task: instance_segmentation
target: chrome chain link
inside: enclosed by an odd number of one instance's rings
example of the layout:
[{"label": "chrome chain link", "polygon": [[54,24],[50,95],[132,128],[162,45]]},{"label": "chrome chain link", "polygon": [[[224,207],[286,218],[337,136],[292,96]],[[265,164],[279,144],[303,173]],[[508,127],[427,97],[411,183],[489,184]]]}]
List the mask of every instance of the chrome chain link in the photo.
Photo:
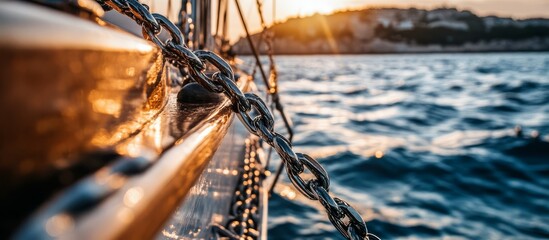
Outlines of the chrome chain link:
[{"label": "chrome chain link", "polygon": [[254,137],[250,137],[245,140],[245,149],[244,160],[240,169],[240,175],[231,204],[230,216],[224,226],[215,224],[212,226],[214,234],[219,237],[225,237],[232,240],[246,239],[247,240],[259,239],[261,235],[259,231],[261,226],[260,222],[262,210],[260,206],[261,200],[261,195],[260,188],[265,177],[257,151],[260,147],[258,143],[258,139]]},{"label": "chrome chain link", "polygon": [[[257,136],[274,148],[286,165],[289,178],[296,188],[309,199],[319,201],[326,210],[330,221],[342,235],[349,239],[380,239],[374,235],[369,233],[363,219],[355,209],[342,199],[330,196],[329,191],[329,177],[324,168],[313,158],[305,154],[294,152],[289,140],[274,130],[274,118],[271,112],[263,100],[253,93],[242,93],[236,85],[232,66],[216,54],[210,51],[202,50],[193,51],[187,47],[180,31],[172,22],[162,15],[150,12],[148,6],[140,3],[136,0],[97,0],[105,10],[113,9],[129,17],[142,26],[143,37],[152,42],[160,48],[167,61],[178,67],[188,67],[191,78],[207,90],[218,93],[224,93],[231,101],[233,105],[233,110],[250,133]],[[210,77],[205,74],[206,62],[218,70]],[[171,38],[165,41],[160,40],[158,36],[162,30],[167,31]],[[307,169],[314,177],[306,180],[301,176]]]}]

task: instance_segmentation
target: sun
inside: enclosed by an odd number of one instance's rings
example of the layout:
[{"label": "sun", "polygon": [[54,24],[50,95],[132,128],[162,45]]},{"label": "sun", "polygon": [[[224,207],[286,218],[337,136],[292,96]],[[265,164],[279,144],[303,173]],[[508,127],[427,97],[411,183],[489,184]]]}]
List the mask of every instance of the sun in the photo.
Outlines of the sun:
[{"label": "sun", "polygon": [[291,8],[295,9],[298,13],[299,16],[303,16],[312,15],[316,13],[325,14],[332,13],[335,9],[335,4],[333,4],[337,1],[329,0],[301,0],[297,1],[288,1],[289,5],[291,5]]}]

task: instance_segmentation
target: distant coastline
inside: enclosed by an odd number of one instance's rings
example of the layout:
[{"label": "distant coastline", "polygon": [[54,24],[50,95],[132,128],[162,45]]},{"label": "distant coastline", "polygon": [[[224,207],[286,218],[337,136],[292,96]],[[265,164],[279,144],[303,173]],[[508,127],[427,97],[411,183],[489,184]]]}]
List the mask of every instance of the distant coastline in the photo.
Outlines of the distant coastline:
[{"label": "distant coastline", "polygon": [[[337,54],[362,54],[373,53],[377,54],[400,53],[442,53],[481,52],[520,52],[549,51],[549,19],[542,18],[518,20],[493,16],[480,17],[469,11],[461,11],[451,8],[437,9],[433,10],[384,8],[342,12],[338,12],[330,15],[314,15],[309,17],[289,19],[285,22],[276,24],[269,29],[275,34],[274,47],[275,54],[286,55]],[[247,42],[242,38],[233,45],[233,52],[242,55],[246,55],[251,53]],[[260,34],[256,33],[252,37],[256,45]],[[266,48],[263,44],[260,51],[265,52]]]}]

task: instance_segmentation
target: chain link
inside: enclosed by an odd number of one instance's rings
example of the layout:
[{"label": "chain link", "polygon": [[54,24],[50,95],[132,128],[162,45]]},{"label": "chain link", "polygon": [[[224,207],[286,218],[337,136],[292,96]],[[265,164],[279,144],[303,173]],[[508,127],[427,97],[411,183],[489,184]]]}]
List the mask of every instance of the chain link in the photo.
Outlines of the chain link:
[{"label": "chain link", "polygon": [[[274,118],[271,112],[263,100],[253,93],[242,93],[235,83],[233,70],[229,64],[215,53],[203,50],[193,51],[187,47],[179,29],[165,17],[159,14],[152,14],[146,5],[140,3],[136,0],[96,0],[106,9],[113,9],[129,17],[142,26],[144,38],[151,41],[161,49],[166,60],[178,67],[188,67],[191,78],[209,91],[225,94],[231,101],[235,112],[249,132],[259,137],[275,149],[287,167],[289,179],[300,192],[310,199],[319,201],[325,209],[331,222],[342,235],[349,239],[380,239],[374,235],[368,232],[366,225],[359,213],[345,201],[337,197],[332,198],[329,193],[329,177],[324,168],[313,158],[305,154],[294,152],[289,140],[274,130]],[[207,62],[218,70],[210,78],[205,72]],[[162,41],[157,37],[163,29],[170,34],[171,38],[166,41]],[[301,176],[307,169],[314,176],[310,179],[304,180]],[[244,226],[234,226],[236,232],[240,232]],[[250,203],[242,201],[244,209]]]},{"label": "chain link", "polygon": [[261,212],[260,205],[261,201],[260,196],[260,187],[265,177],[261,168],[261,163],[256,153],[259,146],[256,137],[251,137],[245,140],[245,151],[243,165],[240,169],[241,173],[231,205],[230,216],[225,226],[214,225],[214,233],[222,237],[226,237],[232,240],[245,239],[259,239],[260,234],[258,230],[260,226]]}]

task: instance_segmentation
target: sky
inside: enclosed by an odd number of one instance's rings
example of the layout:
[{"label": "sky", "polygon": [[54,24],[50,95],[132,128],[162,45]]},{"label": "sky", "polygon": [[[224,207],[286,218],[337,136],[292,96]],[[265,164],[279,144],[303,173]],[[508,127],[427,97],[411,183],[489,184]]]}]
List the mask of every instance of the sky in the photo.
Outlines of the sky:
[{"label": "sky", "polygon": [[[276,21],[282,21],[289,17],[314,15],[316,13],[327,14],[336,10],[351,9],[360,9],[370,7],[391,7],[408,8],[412,7],[428,9],[438,8],[443,6],[450,7],[455,7],[461,10],[469,10],[481,16],[488,15],[493,15],[517,18],[523,18],[542,17],[549,18],[549,0],[267,0],[263,0],[265,19],[269,26],[273,21],[273,1],[276,3],[275,15]],[[249,28],[251,32],[256,32],[261,30],[255,0],[239,0]],[[240,36],[244,36],[244,31],[233,0],[229,0],[230,6],[229,27],[231,41],[235,42]]]}]

